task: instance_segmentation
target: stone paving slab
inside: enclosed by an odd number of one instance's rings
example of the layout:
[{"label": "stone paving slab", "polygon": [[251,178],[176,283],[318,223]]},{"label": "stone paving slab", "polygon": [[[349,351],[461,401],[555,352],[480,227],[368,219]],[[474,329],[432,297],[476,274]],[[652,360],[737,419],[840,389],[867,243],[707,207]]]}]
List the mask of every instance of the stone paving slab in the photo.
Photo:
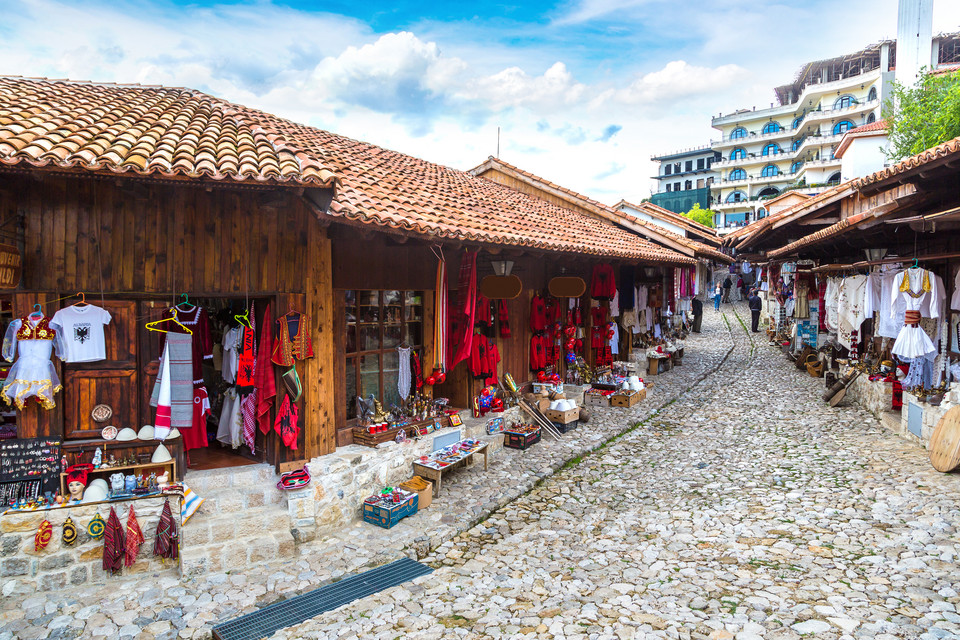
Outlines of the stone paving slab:
[{"label": "stone paving slab", "polygon": [[386,563],[404,555],[421,558],[458,534],[470,530],[500,508],[508,505],[556,473],[569,461],[595,449],[670,405],[694,384],[713,373],[733,349],[730,326],[711,311],[705,316],[704,333],[689,337],[683,365],[657,378],[645,401],[630,409],[594,409],[591,421],[557,442],[548,437],[527,452],[503,449],[490,458],[488,473],[481,464],[445,477],[443,494],[427,509],[387,530],[359,522],[331,536],[301,545],[301,556],[294,562],[267,564],[237,572],[210,573],[181,580],[169,577],[116,578],[105,586],[63,590],[27,598],[5,597],[0,612],[0,640],[15,638],[129,638],[167,640],[175,638],[209,638],[213,624],[278,600],[316,588],[355,571]]},{"label": "stone paving slab", "polygon": [[[925,451],[885,431],[871,414],[854,406],[830,408],[819,399],[822,382],[797,371],[779,351],[743,331],[732,307],[723,309],[734,330],[735,349],[719,370],[634,430],[551,477],[466,532],[442,544],[425,559],[437,569],[432,575],[353,603],[276,634],[274,640],[301,638],[538,638],[606,640],[640,638],[712,640],[911,639],[960,638],[957,513],[960,502],[959,476],[936,473],[930,466]],[[716,317],[708,312],[705,320],[717,340]]]}]

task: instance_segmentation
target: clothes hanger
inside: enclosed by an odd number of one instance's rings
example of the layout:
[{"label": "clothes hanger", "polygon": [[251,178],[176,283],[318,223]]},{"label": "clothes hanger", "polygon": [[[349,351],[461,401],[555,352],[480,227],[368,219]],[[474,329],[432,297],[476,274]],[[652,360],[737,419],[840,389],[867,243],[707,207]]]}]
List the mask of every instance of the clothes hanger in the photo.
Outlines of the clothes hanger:
[{"label": "clothes hanger", "polygon": [[152,322],[146,323],[145,328],[151,331],[166,333],[170,333],[168,329],[159,328],[159,324],[172,321],[184,330],[185,333],[192,335],[193,332],[187,327],[179,321],[176,306],[171,309],[173,315],[169,318],[165,318]]},{"label": "clothes hanger", "polygon": [[252,329],[249,318],[249,309],[246,309],[242,314],[238,314],[234,315],[234,319],[239,323],[249,329]]},{"label": "clothes hanger", "polygon": [[84,292],[77,292],[76,296],[80,297],[80,301],[71,306],[78,307],[84,307],[89,305],[85,300],[85,296]]},{"label": "clothes hanger", "polygon": [[40,303],[34,303],[34,309],[28,316],[28,320],[37,321],[43,318],[43,314]]},{"label": "clothes hanger", "polygon": [[182,293],[181,296],[184,299],[176,305],[176,308],[180,308],[184,305],[190,306],[192,311],[192,309],[196,305],[191,305],[188,294],[186,293]]}]

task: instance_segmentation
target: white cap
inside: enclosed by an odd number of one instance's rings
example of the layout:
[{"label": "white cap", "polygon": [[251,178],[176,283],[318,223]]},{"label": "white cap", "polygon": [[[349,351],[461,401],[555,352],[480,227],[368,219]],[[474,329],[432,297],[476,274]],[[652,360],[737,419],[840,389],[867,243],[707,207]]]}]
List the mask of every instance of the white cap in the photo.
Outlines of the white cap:
[{"label": "white cap", "polygon": [[137,434],[137,438],[141,440],[154,440],[154,427],[151,425],[144,425]]},{"label": "white cap", "polygon": [[116,437],[116,441],[132,441],[137,439],[137,432],[131,428],[127,427],[120,430]]},{"label": "white cap", "polygon": [[153,454],[151,458],[151,463],[161,463],[170,461],[172,459],[171,455],[165,446],[161,444],[157,448]]}]

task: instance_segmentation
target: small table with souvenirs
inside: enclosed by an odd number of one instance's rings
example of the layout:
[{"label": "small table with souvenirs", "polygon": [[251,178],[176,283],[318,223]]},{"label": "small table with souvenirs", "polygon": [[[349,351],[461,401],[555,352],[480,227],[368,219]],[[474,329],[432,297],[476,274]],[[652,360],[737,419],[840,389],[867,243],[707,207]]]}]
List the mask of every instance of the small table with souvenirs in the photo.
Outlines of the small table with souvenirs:
[{"label": "small table with souvenirs", "polygon": [[466,439],[415,460],[413,464],[415,473],[432,481],[435,485],[434,495],[439,496],[441,488],[443,474],[452,469],[464,466],[477,454],[481,454],[484,459],[484,471],[488,470],[488,444],[477,440]]}]

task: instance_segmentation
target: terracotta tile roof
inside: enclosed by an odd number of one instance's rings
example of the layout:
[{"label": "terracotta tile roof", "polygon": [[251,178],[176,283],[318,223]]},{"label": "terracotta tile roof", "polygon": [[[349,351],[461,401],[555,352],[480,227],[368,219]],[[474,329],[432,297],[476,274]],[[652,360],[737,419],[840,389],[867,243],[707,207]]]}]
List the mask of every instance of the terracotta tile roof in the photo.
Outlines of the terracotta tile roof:
[{"label": "terracotta tile roof", "polygon": [[777,258],[788,255],[804,247],[815,244],[832,237],[851,230],[866,220],[874,220],[875,216],[870,211],[866,211],[844,219],[837,223],[801,238],[780,248],[767,252],[767,258]]},{"label": "terracotta tile roof", "polygon": [[62,170],[94,171],[160,177],[319,187],[333,187],[336,177],[324,164],[274,131],[253,121],[245,108],[190,89],[96,83],[0,76],[0,164]]},{"label": "terracotta tile roof", "polygon": [[719,246],[720,239],[715,229],[706,226],[684,216],[649,202],[644,202],[638,205],[629,202],[625,200],[621,200],[615,207],[626,205],[636,209],[644,210],[650,215],[686,228],[686,229],[703,237],[709,242]]},{"label": "terracotta tile roof", "polygon": [[491,156],[487,161],[470,170],[471,175],[481,176],[490,170],[496,170],[516,178],[537,189],[557,197],[559,192],[565,201],[592,212],[601,218],[614,224],[621,225],[636,231],[635,226],[643,227],[643,235],[654,242],[662,242],[669,238],[667,245],[686,247],[696,255],[731,262],[732,258],[705,244],[671,232],[658,225],[649,224],[632,216],[627,215],[615,208],[558,185],[548,180]]},{"label": "terracotta tile roof", "polygon": [[854,139],[887,135],[888,124],[886,119],[882,119],[847,131],[843,137],[835,152],[836,157],[842,157],[845,152],[849,147]]},{"label": "terracotta tile roof", "polygon": [[960,136],[907,158],[891,166],[864,177],[852,181],[854,188],[858,189],[896,177],[921,167],[934,161],[960,153]]},{"label": "terracotta tile roof", "polygon": [[787,217],[802,217],[813,213],[832,199],[837,197],[842,193],[851,189],[853,183],[849,181],[831,187],[811,198],[787,208],[775,214],[762,219],[746,227],[750,232],[742,237],[734,246],[738,249],[743,248],[751,242],[755,242]]},{"label": "terracotta tile roof", "polygon": [[845,133],[848,135],[858,133],[862,133],[876,131],[885,131],[888,127],[887,119],[884,118],[849,130]]},{"label": "terracotta tile roof", "polygon": [[267,127],[281,132],[300,147],[322,159],[338,175],[338,191],[328,213],[332,216],[402,230],[425,236],[572,253],[676,264],[693,264],[694,259],[658,245],[605,221],[551,203],[468,173],[325,131],[284,120],[259,111],[256,119]]}]

